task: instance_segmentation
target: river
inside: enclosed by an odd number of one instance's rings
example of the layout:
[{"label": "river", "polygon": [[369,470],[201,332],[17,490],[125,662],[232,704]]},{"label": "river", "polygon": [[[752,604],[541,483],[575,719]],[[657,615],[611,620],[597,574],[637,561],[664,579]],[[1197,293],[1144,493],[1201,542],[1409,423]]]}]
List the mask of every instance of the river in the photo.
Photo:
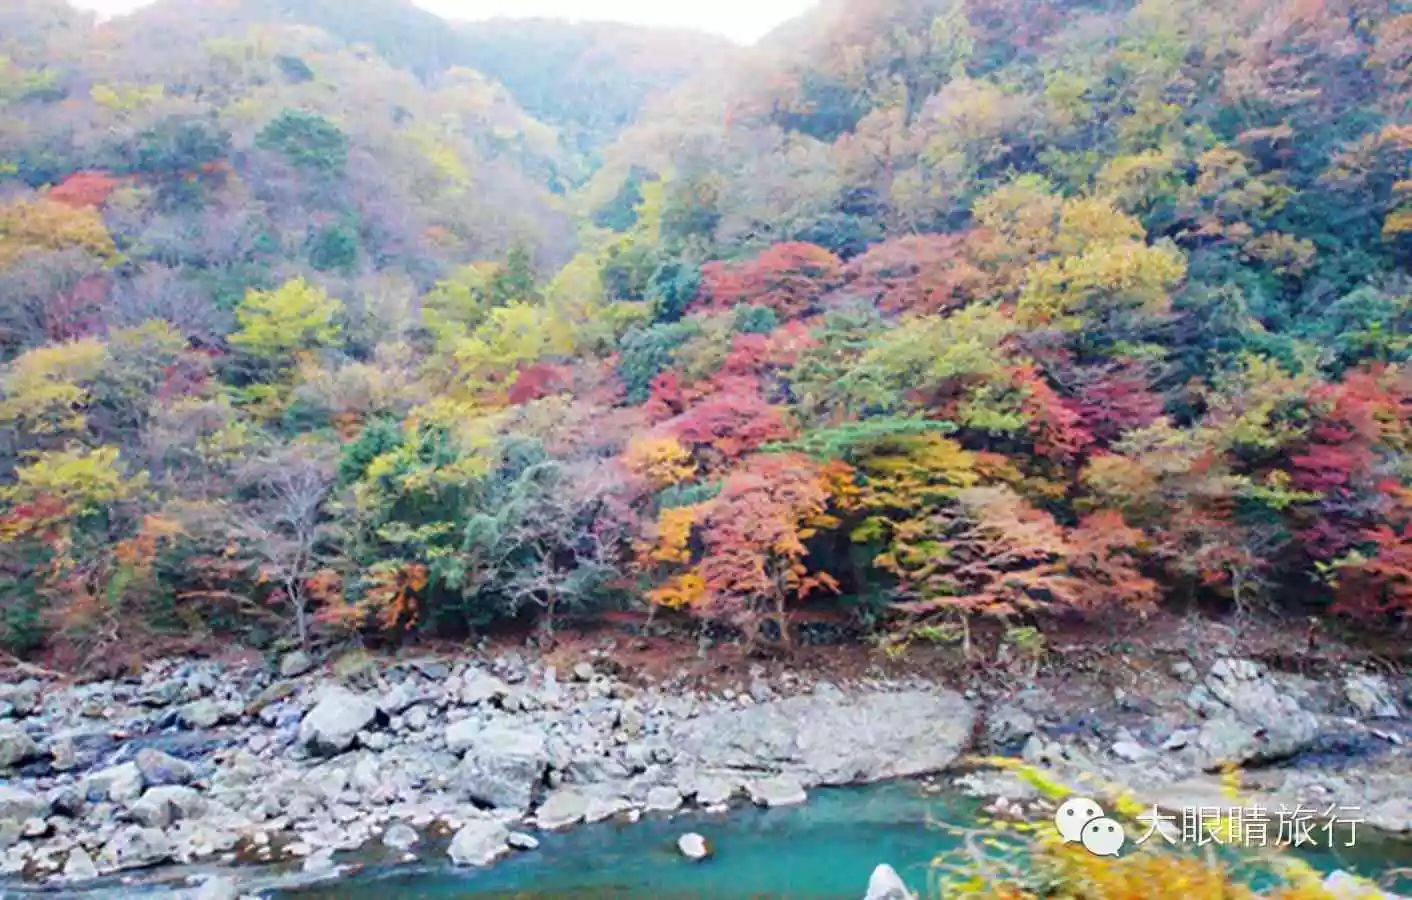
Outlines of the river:
[{"label": "river", "polygon": [[[396,866],[372,862],[356,877],[274,895],[305,900],[356,900],[391,897],[436,900],[465,897],[540,898],[810,898],[860,898],[877,863],[890,862],[915,891],[928,895],[932,860],[958,845],[936,822],[972,822],[979,811],[975,801],[953,795],[927,796],[916,782],[898,782],[863,788],[814,791],[807,806],[772,809],[737,809],[722,815],[689,812],[670,818],[650,818],[632,825],[605,823],[542,836],[539,850],[515,855],[488,869],[455,869],[444,863],[443,843],[419,847],[428,863]],[[1335,854],[1325,850],[1301,855],[1324,873],[1340,868],[1372,877],[1412,863],[1412,843],[1375,840],[1370,833],[1359,832],[1359,846]],[[716,856],[703,863],[690,863],[675,850],[676,837],[687,831],[698,831],[714,844]],[[1412,882],[1404,880],[1393,888],[1412,891]]]}]

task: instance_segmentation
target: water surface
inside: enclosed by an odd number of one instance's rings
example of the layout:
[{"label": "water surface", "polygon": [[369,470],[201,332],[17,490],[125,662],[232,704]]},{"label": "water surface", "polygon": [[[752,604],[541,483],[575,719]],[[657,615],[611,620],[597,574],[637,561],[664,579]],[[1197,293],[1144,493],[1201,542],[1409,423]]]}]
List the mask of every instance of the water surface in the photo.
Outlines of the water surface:
[{"label": "water surface", "polygon": [[[977,801],[952,794],[927,795],[917,783],[895,782],[871,787],[814,791],[805,806],[767,810],[747,808],[720,815],[689,811],[670,818],[648,818],[636,824],[605,823],[540,836],[540,850],[515,855],[488,869],[456,869],[445,864],[444,842],[417,848],[430,863],[403,867],[374,865],[357,877],[281,894],[302,900],[396,898],[443,900],[450,898],[641,898],[647,900],[682,898],[768,898],[820,900],[862,897],[874,866],[889,862],[919,895],[935,894],[929,875],[934,858],[957,847],[957,839],[938,826],[940,822],[967,824],[979,813]],[[1324,850],[1302,856],[1323,872],[1341,868],[1374,877],[1396,867],[1412,864],[1412,844],[1376,840],[1360,833],[1360,847],[1334,854]],[[675,839],[686,831],[698,831],[715,845],[715,858],[694,864],[677,853]]]}]

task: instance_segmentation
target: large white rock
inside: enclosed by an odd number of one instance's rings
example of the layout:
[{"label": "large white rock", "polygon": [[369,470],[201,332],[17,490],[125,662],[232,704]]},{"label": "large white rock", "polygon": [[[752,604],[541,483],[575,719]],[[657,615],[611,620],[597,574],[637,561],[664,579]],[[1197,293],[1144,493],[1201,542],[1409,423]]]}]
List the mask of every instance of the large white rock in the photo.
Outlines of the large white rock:
[{"label": "large white rock", "polygon": [[315,665],[314,659],[307,653],[301,650],[297,650],[284,655],[281,659],[279,665],[280,676],[284,678],[291,678],[299,676],[313,669]]},{"label": "large white rock", "polygon": [[645,809],[649,812],[671,812],[680,808],[682,804],[682,797],[680,793],[675,787],[663,786],[650,788],[646,796]]},{"label": "large white rock", "polygon": [[343,752],[353,745],[359,731],[374,723],[378,712],[376,703],[370,698],[337,686],[324,689],[314,707],[301,721],[298,741],[313,752],[324,755],[332,755]]},{"label": "large white rock", "polygon": [[680,762],[703,770],[757,772],[763,769],[794,775],[807,785],[838,785],[920,775],[944,769],[956,759],[970,740],[976,715],[972,705],[952,690],[872,692],[850,697],[834,689],[702,716],[679,725],[671,741]]},{"label": "large white rock", "polygon": [[538,827],[544,830],[553,830],[566,827],[581,822],[585,818],[590,801],[590,796],[578,788],[561,788],[548,795],[535,814]]},{"label": "large white rock", "polygon": [[9,723],[0,723],[0,769],[10,768],[39,757],[41,752],[33,739],[19,726]]},{"label": "large white rock", "polygon": [[528,809],[536,786],[541,782],[550,761],[543,732],[531,727],[514,727],[496,723],[480,729],[472,739],[456,772],[455,780],[463,794],[476,802],[502,808],[524,811]]},{"label": "large white rock", "polygon": [[478,669],[472,669],[463,674],[463,681],[459,696],[460,701],[467,705],[487,704],[507,696],[510,692],[509,686],[499,678]]},{"label": "large white rock", "polygon": [[141,824],[154,828],[165,828],[177,821],[198,818],[206,809],[206,800],[192,788],[172,785],[149,788],[129,809],[130,816]]},{"label": "large white rock", "polygon": [[1345,697],[1358,713],[1365,718],[1381,719],[1396,718],[1400,716],[1400,709],[1385,679],[1374,675],[1360,674],[1348,678],[1344,681],[1343,688]]},{"label": "large white rock", "polygon": [[753,781],[747,784],[747,789],[752,801],[758,806],[776,807],[801,804],[807,801],[807,792],[799,779],[789,775],[783,775],[772,778]]},{"label": "large white rock", "polygon": [[64,866],[63,875],[66,880],[75,882],[96,879],[100,873],[91,857],[82,846],[75,846],[69,853]]},{"label": "large white rock", "polygon": [[712,855],[712,850],[708,841],[700,834],[692,832],[681,835],[678,839],[677,846],[682,855],[693,861],[703,860]]},{"label": "large white rock", "polygon": [[449,751],[459,754],[475,745],[479,736],[485,727],[483,722],[473,718],[458,721],[448,724],[445,733],[445,740]]},{"label": "large white rock", "polygon": [[895,870],[889,864],[879,864],[871,875],[864,900],[914,900],[914,896]]},{"label": "large white rock", "polygon": [[591,796],[585,814],[584,820],[589,823],[593,823],[605,820],[627,812],[633,809],[633,804],[625,797],[611,790],[605,790]]},{"label": "large white rock", "polygon": [[509,834],[505,826],[493,819],[471,821],[457,831],[448,849],[448,854],[455,865],[463,866],[485,866],[509,852],[508,840]]},{"label": "large white rock", "polygon": [[135,762],[128,762],[100,770],[84,778],[80,783],[80,791],[86,799],[94,795],[119,803],[131,803],[141,795],[144,785],[142,774]]},{"label": "large white rock", "polygon": [[185,784],[191,781],[195,776],[195,768],[190,764],[154,748],[144,748],[136,754],[135,761],[145,784],[151,787]]},{"label": "large white rock", "polygon": [[1199,764],[1208,771],[1214,771],[1232,763],[1239,764],[1290,757],[1307,748],[1317,735],[1319,726],[1317,718],[1302,707],[1288,680],[1274,680],[1262,666],[1248,660],[1220,659],[1214,663],[1206,678],[1190,691],[1187,703],[1206,719],[1194,741]]},{"label": "large white rock", "polygon": [[35,794],[7,784],[0,783],[0,823],[7,822],[19,823],[31,818],[43,815],[48,806],[44,799]]},{"label": "large white rock", "polygon": [[407,850],[418,843],[420,838],[416,831],[404,823],[396,823],[389,827],[382,837],[382,843],[386,846],[401,850]]},{"label": "large white rock", "polygon": [[188,729],[197,730],[213,728],[221,722],[225,715],[220,705],[213,700],[208,698],[195,701],[181,708],[178,714],[179,722]]},{"label": "large white rock", "polygon": [[710,776],[697,776],[692,784],[697,804],[708,807],[728,803],[735,795],[738,789],[738,782],[731,779],[721,778]]},{"label": "large white rock", "polygon": [[134,825],[118,830],[102,849],[99,859],[100,866],[105,870],[117,870],[146,867],[168,861],[172,857],[173,847],[161,830]]}]

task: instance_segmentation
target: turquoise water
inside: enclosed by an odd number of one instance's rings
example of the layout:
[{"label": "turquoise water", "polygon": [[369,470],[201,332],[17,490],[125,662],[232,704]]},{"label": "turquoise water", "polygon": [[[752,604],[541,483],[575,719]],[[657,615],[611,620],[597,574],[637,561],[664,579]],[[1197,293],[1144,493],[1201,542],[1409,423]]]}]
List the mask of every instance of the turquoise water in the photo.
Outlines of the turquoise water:
[{"label": "turquoise water", "polygon": [[[303,900],[382,898],[423,898],[427,900],[468,897],[535,898],[792,898],[814,900],[862,897],[873,868],[882,861],[891,864],[917,893],[928,895],[931,861],[939,854],[956,848],[957,840],[935,825],[939,820],[964,825],[978,813],[975,801],[950,795],[928,796],[915,783],[893,783],[864,788],[815,791],[806,806],[770,810],[740,809],[718,816],[695,812],[628,825],[605,823],[541,837],[540,850],[515,855],[486,870],[454,869],[444,864],[444,842],[416,848],[431,864],[380,868],[374,864],[358,877],[280,895]],[[1339,867],[1372,877],[1412,862],[1412,844],[1375,841],[1360,834],[1360,847],[1334,855],[1324,852],[1303,857],[1325,873]],[[676,837],[687,831],[698,831],[714,844],[717,855],[704,863],[689,863],[675,850]],[[1412,890],[1412,883],[1389,886]]]},{"label": "turquoise water", "polygon": [[[647,818],[635,824],[600,824],[542,836],[539,850],[515,855],[486,870],[420,869],[386,871],[290,894],[302,898],[422,898],[491,897],[578,898],[584,897],[685,898],[803,898],[862,897],[874,866],[889,861],[914,888],[926,888],[929,861],[939,849],[943,836],[925,825],[929,816],[971,817],[977,809],[971,800],[925,798],[913,784],[891,784],[866,789],[816,791],[806,806],[768,810],[736,809],[727,814],[681,813],[670,819]],[[688,831],[698,831],[715,845],[715,857],[699,864],[684,859],[675,848],[676,838]],[[426,854],[444,859],[438,844]]]}]

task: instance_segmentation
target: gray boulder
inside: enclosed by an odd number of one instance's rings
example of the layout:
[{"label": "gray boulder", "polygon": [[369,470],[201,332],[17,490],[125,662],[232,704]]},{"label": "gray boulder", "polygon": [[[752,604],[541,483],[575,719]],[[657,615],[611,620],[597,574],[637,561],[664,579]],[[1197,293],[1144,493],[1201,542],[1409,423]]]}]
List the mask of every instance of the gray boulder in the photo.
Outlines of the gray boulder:
[{"label": "gray boulder", "polygon": [[1383,799],[1374,801],[1365,807],[1365,819],[1370,826],[1389,833],[1402,834],[1412,833],[1412,797],[1394,790],[1391,796],[1387,796]]},{"label": "gray boulder", "polygon": [[988,715],[986,721],[986,741],[994,749],[1001,749],[1016,744],[1022,743],[1035,732],[1037,724],[1033,716],[1016,705],[1006,703],[998,705]]},{"label": "gray boulder", "polygon": [[312,670],[315,665],[314,659],[307,653],[301,650],[297,650],[286,654],[281,658],[279,665],[279,673],[282,678],[293,678],[304,674]]},{"label": "gray boulder", "polygon": [[750,798],[757,806],[776,807],[801,804],[807,802],[807,792],[798,778],[790,775],[781,775],[773,778],[751,781],[746,786]]},{"label": "gray boulder", "polygon": [[584,816],[584,821],[591,823],[599,822],[627,812],[633,808],[633,804],[622,794],[610,789],[606,789],[601,792],[591,795]]},{"label": "gray boulder", "polygon": [[1353,708],[1364,718],[1381,719],[1398,718],[1401,713],[1398,704],[1384,679],[1373,675],[1360,674],[1345,679],[1343,686],[1344,696]]},{"label": "gray boulder", "polygon": [[683,762],[695,762],[700,768],[746,772],[773,771],[794,775],[805,784],[837,785],[919,775],[940,770],[953,763],[969,742],[976,715],[972,706],[956,692],[945,690],[869,693],[850,698],[834,690],[705,715],[678,726],[672,742]]},{"label": "gray boulder", "polygon": [[324,847],[310,854],[304,861],[301,868],[305,874],[322,876],[334,874],[337,870],[333,858],[335,850],[331,847]]},{"label": "gray boulder", "polygon": [[221,722],[224,717],[224,712],[218,703],[210,699],[200,699],[181,708],[178,718],[181,725],[186,728],[193,730],[197,730],[213,728]]},{"label": "gray boulder", "polygon": [[0,707],[10,714],[20,717],[29,716],[37,710],[40,704],[41,694],[41,684],[33,679],[15,684],[0,685]]},{"label": "gray boulder", "polygon": [[187,787],[171,785],[150,788],[134,803],[129,807],[129,815],[140,824],[153,828],[165,828],[177,821],[199,817],[205,811],[206,801],[197,792]]},{"label": "gray boulder", "polygon": [[312,752],[322,755],[335,755],[349,749],[353,744],[359,732],[373,724],[378,714],[377,704],[371,699],[341,687],[334,686],[325,689],[314,707],[301,721],[298,734],[299,742]]},{"label": "gray boulder", "polygon": [[154,748],[144,748],[136,753],[135,762],[146,785],[155,787],[169,785],[186,784],[194,778],[196,773],[194,766],[186,762]]},{"label": "gray boulder", "polygon": [[549,758],[543,733],[533,728],[517,728],[501,724],[491,724],[480,730],[466,752],[456,772],[456,782],[464,794],[476,802],[521,811],[528,809],[536,787],[543,779]]},{"label": "gray boulder", "polygon": [[562,788],[549,794],[536,812],[536,820],[540,829],[547,830],[554,830],[573,825],[584,820],[590,801],[589,795],[579,788]]},{"label": "gray boulder", "polygon": [[75,846],[69,853],[66,859],[63,871],[63,876],[66,881],[73,882],[87,881],[95,879],[100,875],[92,858],[82,846]]},{"label": "gray boulder", "polygon": [[476,719],[464,719],[452,723],[447,726],[445,734],[445,739],[448,750],[453,753],[460,753],[475,745],[484,728],[484,724]]},{"label": "gray boulder", "polygon": [[511,692],[509,686],[499,678],[477,669],[470,669],[462,677],[462,685],[459,696],[461,703],[468,705],[488,704],[505,697]]},{"label": "gray boulder", "polygon": [[44,815],[49,804],[40,796],[11,785],[0,783],[0,822],[21,823],[28,819]]},{"label": "gray boulder", "polygon": [[736,780],[707,775],[697,775],[682,781],[682,794],[694,794],[697,804],[709,807],[726,803],[734,797],[739,787],[739,782]]},{"label": "gray boulder", "polygon": [[99,770],[89,775],[80,782],[80,792],[86,800],[108,800],[116,803],[129,803],[140,797],[144,786],[141,772],[135,762],[129,762]]},{"label": "gray boulder", "polygon": [[645,800],[645,809],[649,812],[671,812],[680,808],[682,804],[682,797],[680,793],[675,787],[665,786],[655,786],[648,790]]},{"label": "gray boulder", "polygon": [[1135,741],[1131,740],[1121,740],[1114,743],[1110,748],[1113,755],[1127,762],[1137,763],[1148,759],[1153,755],[1152,751]]},{"label": "gray boulder", "polygon": [[1210,772],[1230,763],[1239,764],[1275,760],[1293,756],[1310,745],[1318,733],[1318,719],[1302,707],[1287,685],[1272,677],[1260,666],[1250,661],[1223,659],[1217,661],[1204,681],[1192,690],[1187,703],[1206,718],[1194,741],[1199,764]]},{"label": "gray boulder", "polygon": [[418,843],[420,838],[416,831],[406,824],[396,823],[389,827],[382,837],[382,843],[386,846],[400,850],[407,850]]},{"label": "gray boulder", "polygon": [[0,723],[0,769],[12,768],[37,758],[41,755],[38,745],[23,729],[13,723]]},{"label": "gray boulder", "polygon": [[49,753],[51,757],[51,766],[58,771],[69,771],[77,767],[78,763],[76,750],[72,739],[65,737],[54,740],[49,747]]},{"label": "gray boulder", "polygon": [[508,841],[509,834],[505,826],[495,820],[477,820],[466,824],[455,834],[448,849],[448,855],[456,866],[486,866],[509,852]]},{"label": "gray boulder", "polygon": [[179,678],[167,678],[144,686],[139,693],[138,700],[145,705],[158,708],[169,706],[181,698],[184,690],[184,684]]},{"label": "gray boulder", "polygon": [[159,829],[132,825],[117,831],[102,849],[98,862],[102,869],[111,871],[146,867],[166,862],[172,857],[173,849],[171,843]]},{"label": "gray boulder", "polygon": [[378,701],[378,706],[381,711],[390,717],[404,712],[418,705],[430,701],[430,695],[415,684],[410,679],[395,686],[385,693]]}]

